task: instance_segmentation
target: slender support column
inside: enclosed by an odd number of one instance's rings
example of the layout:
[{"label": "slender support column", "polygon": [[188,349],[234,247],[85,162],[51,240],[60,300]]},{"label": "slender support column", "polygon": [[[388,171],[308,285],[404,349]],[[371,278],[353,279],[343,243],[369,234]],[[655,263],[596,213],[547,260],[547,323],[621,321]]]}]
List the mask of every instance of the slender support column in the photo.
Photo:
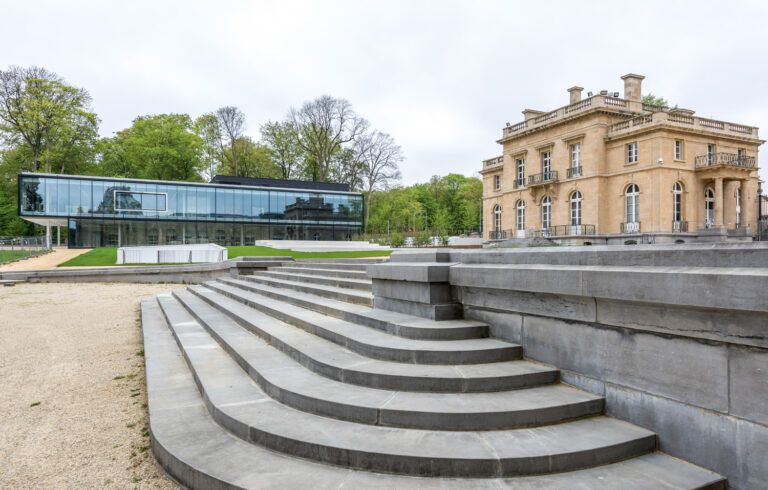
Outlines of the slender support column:
[{"label": "slender support column", "polygon": [[61,245],[61,227],[59,226],[57,226],[57,246],[60,247]]},{"label": "slender support column", "polygon": [[747,214],[742,211],[746,208],[744,207],[745,201],[746,181],[740,179],[739,183],[738,192],[739,199],[736,203],[736,223],[740,226],[744,226],[748,223],[745,218],[747,218]]},{"label": "slender support column", "polygon": [[715,219],[714,227],[722,227],[724,224],[723,217],[724,219],[724,209],[723,182],[723,178],[719,177],[715,179],[715,200],[714,221]]}]

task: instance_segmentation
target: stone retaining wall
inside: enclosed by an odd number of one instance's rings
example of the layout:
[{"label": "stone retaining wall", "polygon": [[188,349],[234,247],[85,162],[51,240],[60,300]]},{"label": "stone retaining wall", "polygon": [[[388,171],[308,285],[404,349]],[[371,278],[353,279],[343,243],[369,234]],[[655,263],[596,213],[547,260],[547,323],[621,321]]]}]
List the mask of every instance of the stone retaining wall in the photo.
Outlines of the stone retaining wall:
[{"label": "stone retaining wall", "polygon": [[657,246],[548,248],[471,251],[394,252],[390,263],[368,266],[374,286],[376,307],[436,317],[440,311],[488,322],[493,336],[522,344],[525,357],[561,368],[563,381],[607,397],[607,413],[658,432],[661,450],[726,475],[734,489],[762,488],[768,480],[768,295],[768,243]]}]

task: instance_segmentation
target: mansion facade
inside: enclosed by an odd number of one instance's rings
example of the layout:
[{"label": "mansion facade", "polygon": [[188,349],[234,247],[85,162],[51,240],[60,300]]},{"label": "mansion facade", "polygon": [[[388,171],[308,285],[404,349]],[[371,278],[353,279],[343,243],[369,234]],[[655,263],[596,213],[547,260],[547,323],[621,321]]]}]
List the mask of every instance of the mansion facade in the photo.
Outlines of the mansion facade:
[{"label": "mansion facade", "polygon": [[624,97],[605,91],[582,98],[583,87],[570,87],[570,104],[549,112],[524,109],[525,121],[505,127],[499,143],[503,149],[502,155],[482,162],[484,239],[489,240],[543,237],[566,243],[681,243],[692,241],[749,240],[757,229],[759,206],[757,153],[762,141],[755,127],[698,117],[691,110],[643,104],[641,87],[644,76],[629,74],[624,76]]}]

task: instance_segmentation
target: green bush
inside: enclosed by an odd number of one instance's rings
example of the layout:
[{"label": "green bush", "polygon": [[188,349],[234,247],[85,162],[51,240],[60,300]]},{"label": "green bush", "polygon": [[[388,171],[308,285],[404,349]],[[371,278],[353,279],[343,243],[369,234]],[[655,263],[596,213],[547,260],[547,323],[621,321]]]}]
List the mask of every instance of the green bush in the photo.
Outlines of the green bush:
[{"label": "green bush", "polygon": [[421,247],[431,245],[431,235],[429,231],[428,230],[424,230],[417,235],[416,240],[416,245]]},{"label": "green bush", "polygon": [[403,235],[399,233],[396,232],[391,234],[390,241],[390,245],[393,247],[400,247],[404,245],[405,241]]},{"label": "green bush", "polygon": [[440,234],[439,238],[439,242],[441,246],[448,246],[449,244],[449,236],[443,232],[443,233]]}]

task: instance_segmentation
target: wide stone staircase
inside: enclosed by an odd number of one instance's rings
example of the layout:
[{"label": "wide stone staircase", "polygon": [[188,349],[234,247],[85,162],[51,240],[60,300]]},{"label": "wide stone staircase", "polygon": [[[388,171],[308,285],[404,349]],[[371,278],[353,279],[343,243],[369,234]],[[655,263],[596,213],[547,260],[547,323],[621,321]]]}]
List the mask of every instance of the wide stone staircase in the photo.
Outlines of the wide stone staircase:
[{"label": "wide stone staircase", "polygon": [[366,265],[381,259],[299,260],[236,278],[224,278],[144,300],[142,306],[152,448],[160,464],[183,486],[194,488],[585,488],[612,489],[681,488],[727,488],[725,480],[716,474],[660,453],[655,433],[604,415],[605,398],[560,383],[557,368],[524,360],[521,346],[489,338],[487,324],[465,320],[436,321],[372,308],[371,281],[366,278]]}]

